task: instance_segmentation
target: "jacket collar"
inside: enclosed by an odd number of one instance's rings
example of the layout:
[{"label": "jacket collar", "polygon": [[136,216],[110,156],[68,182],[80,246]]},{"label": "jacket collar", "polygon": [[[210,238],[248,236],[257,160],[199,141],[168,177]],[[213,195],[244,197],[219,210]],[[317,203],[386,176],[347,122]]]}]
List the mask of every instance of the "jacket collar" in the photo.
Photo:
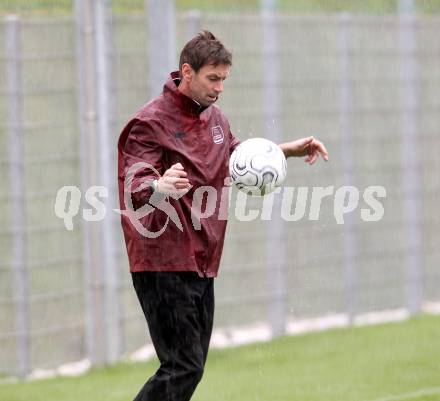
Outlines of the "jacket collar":
[{"label": "jacket collar", "polygon": [[198,116],[210,106],[204,106],[192,99],[188,97],[182,93],[178,90],[178,86],[180,82],[180,76],[179,71],[171,72],[170,76],[164,86],[164,94],[171,95],[176,104],[180,109],[189,114],[194,116]]}]

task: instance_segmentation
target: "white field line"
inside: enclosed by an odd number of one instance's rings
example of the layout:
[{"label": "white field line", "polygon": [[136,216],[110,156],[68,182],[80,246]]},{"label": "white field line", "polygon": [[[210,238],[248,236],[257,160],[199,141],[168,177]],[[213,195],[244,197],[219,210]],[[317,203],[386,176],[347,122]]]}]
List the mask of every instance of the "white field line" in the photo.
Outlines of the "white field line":
[{"label": "white field line", "polygon": [[[266,323],[256,323],[251,326],[231,328],[218,328],[213,331],[210,344],[211,348],[225,348],[258,342],[264,342],[269,341],[273,338],[270,326]],[[298,335],[312,332],[323,331],[334,328],[349,327],[350,323],[347,314],[329,314],[329,315],[311,319],[291,320],[287,322],[286,335]],[[79,361],[62,365],[54,369],[36,369],[29,375],[28,380],[36,380],[60,376],[76,376],[86,373],[92,365],[87,358]],[[407,309],[395,309],[368,313],[356,316],[353,322],[354,326],[370,325],[402,321],[410,317]],[[151,360],[155,355],[154,347],[150,343],[127,356],[129,361],[136,362]],[[422,313],[440,315],[440,302],[425,302],[422,307]],[[408,399],[412,394],[406,394],[401,398],[385,398],[372,401],[396,401]],[[433,394],[440,393],[440,388],[432,388],[423,391],[437,391]],[[4,378],[0,383],[11,382],[13,378]]]},{"label": "white field line", "polygon": [[405,393],[398,395],[392,395],[378,399],[370,400],[368,401],[396,401],[411,400],[419,397],[433,395],[440,394],[440,387],[435,387],[431,388],[426,388],[422,389],[412,392]]},{"label": "white field line", "polygon": [[438,315],[440,314],[440,302],[425,302],[422,306],[422,311],[427,314]]},{"label": "white field line", "polygon": [[[212,334],[210,345],[211,348],[226,348],[258,342],[264,342],[272,340],[273,336],[269,324],[262,322],[258,322],[248,326],[215,329]],[[312,332],[323,331],[330,329],[348,327],[350,326],[349,317],[345,314],[329,314],[329,315],[311,319],[291,320],[287,322],[286,331],[286,335],[298,335]],[[388,310],[367,313],[355,316],[353,323],[354,327],[404,321],[410,317],[409,311],[401,307],[400,309]],[[149,343],[130,355],[129,359],[133,361],[145,361],[152,358],[155,354],[154,348]],[[422,312],[429,314],[440,314],[440,303],[432,303],[424,303],[422,307]]]}]

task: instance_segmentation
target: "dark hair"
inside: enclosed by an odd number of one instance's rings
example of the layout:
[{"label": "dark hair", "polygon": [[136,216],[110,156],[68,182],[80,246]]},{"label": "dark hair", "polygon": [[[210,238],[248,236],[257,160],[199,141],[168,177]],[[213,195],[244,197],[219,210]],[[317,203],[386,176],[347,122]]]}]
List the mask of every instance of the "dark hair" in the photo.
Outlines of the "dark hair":
[{"label": "dark hair", "polygon": [[183,64],[188,63],[193,69],[196,72],[205,65],[212,65],[216,66],[222,64],[232,66],[232,53],[224,47],[223,43],[214,36],[211,32],[204,30],[198,34],[185,45],[180,54],[179,67],[180,73]]}]

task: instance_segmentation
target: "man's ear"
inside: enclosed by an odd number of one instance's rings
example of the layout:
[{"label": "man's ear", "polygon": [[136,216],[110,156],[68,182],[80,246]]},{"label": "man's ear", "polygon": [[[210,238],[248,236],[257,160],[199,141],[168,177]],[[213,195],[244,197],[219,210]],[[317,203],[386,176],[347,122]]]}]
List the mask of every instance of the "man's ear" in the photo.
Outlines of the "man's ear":
[{"label": "man's ear", "polygon": [[189,82],[192,80],[194,74],[194,70],[192,68],[188,63],[184,63],[182,66],[181,70],[182,80]]}]

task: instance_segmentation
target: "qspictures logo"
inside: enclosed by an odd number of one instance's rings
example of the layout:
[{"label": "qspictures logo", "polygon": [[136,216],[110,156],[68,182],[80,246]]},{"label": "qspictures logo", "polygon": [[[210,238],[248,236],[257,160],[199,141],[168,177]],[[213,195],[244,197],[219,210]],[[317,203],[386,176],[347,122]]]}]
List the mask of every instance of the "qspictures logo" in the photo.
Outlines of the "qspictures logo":
[{"label": "qspictures logo", "polygon": [[[151,184],[151,177],[136,188],[132,188],[133,180],[137,173],[148,170],[154,173],[160,179],[160,173],[151,165],[145,162],[137,162],[127,172],[124,183],[123,209],[112,209],[112,211],[127,217],[135,229],[145,238],[157,238],[173,223],[181,232],[184,228],[177,212],[170,199],[177,201],[186,196],[190,197],[191,219],[194,230],[200,230],[202,220],[216,215],[219,220],[226,220],[231,212],[236,219],[243,222],[253,221],[257,219],[270,220],[277,214],[286,222],[294,222],[306,219],[316,221],[320,219],[322,202],[333,202],[333,214],[336,224],[344,224],[347,216],[357,212],[364,222],[378,222],[384,217],[385,209],[381,200],[386,198],[386,189],[379,185],[370,185],[362,190],[354,186],[302,187],[280,187],[261,198],[261,208],[253,209],[249,207],[249,195],[238,190],[232,202],[231,182],[229,177],[225,178],[223,187],[219,189],[209,186],[202,186],[186,192],[179,191],[166,195],[154,191],[145,205],[135,210],[133,205],[132,194],[145,190]],[[74,230],[74,218],[79,214],[82,194],[77,186],[64,186],[57,191],[54,208],[56,216],[63,220],[67,230]],[[86,221],[100,221],[106,218],[108,208],[105,201],[109,196],[109,190],[103,186],[92,186],[84,193],[84,200],[90,207],[82,208],[82,218]],[[158,210],[162,211],[167,217],[162,227],[157,231],[152,232],[142,223],[148,215],[153,214]]]}]

